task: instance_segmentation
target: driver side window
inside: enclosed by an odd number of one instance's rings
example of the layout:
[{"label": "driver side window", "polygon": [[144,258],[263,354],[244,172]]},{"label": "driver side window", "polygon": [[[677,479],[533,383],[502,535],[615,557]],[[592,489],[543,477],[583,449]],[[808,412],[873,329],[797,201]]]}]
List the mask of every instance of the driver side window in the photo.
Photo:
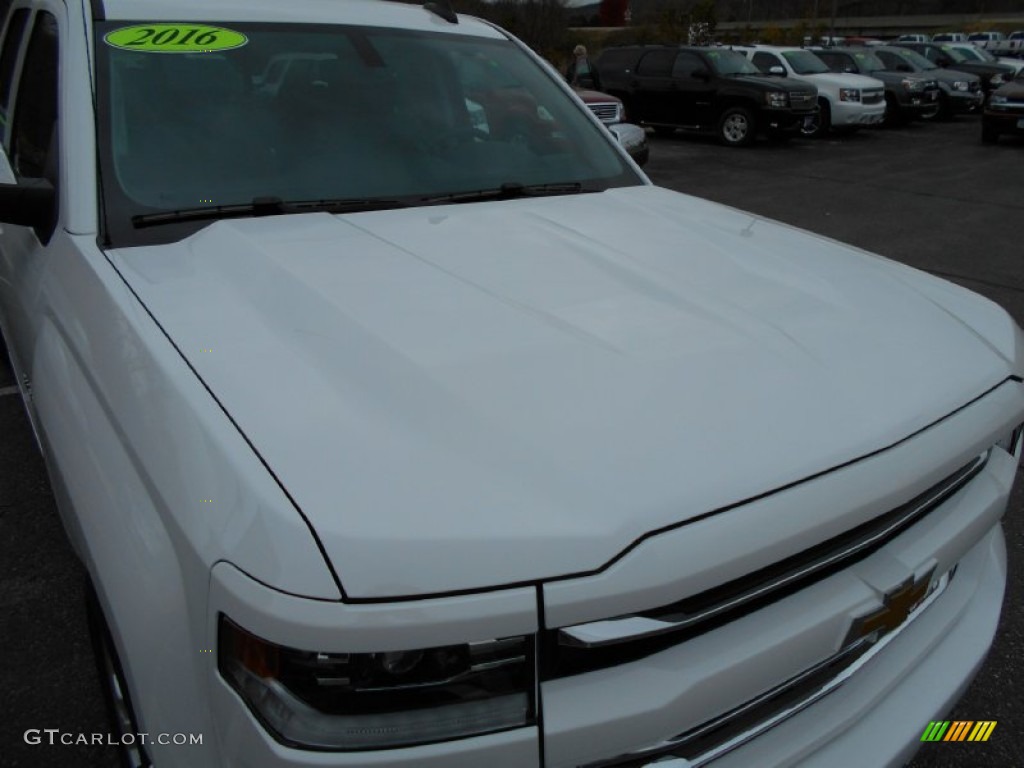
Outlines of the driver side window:
[{"label": "driver side window", "polygon": [[57,122],[58,88],[58,41],[56,20],[50,13],[40,12],[37,16],[26,54],[15,110],[11,142],[11,157],[14,170],[20,177],[37,178],[52,176],[56,158],[49,155],[57,150],[55,133]]},{"label": "driver side window", "polygon": [[[59,157],[58,128],[58,93],[59,81],[58,26],[53,14],[41,11],[36,14],[17,92],[10,143],[11,166],[19,179],[46,179],[57,189]],[[57,213],[55,208],[51,223],[44,227],[36,227],[36,232],[41,241],[47,242],[56,227]]]}]

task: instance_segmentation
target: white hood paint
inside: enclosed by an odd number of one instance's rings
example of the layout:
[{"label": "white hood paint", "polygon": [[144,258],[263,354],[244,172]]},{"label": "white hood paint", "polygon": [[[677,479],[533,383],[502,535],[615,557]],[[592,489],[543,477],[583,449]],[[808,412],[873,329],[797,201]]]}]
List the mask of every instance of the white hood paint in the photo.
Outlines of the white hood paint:
[{"label": "white hood paint", "polygon": [[179,244],[115,250],[112,260],[251,441],[315,527],[350,597],[383,598],[507,584],[597,569],[646,532],[770,490],[896,442],[1004,380],[1009,363],[954,316],[913,288],[912,272],[840,244],[724,207],[653,187],[637,187],[598,194],[401,210],[337,217],[326,214],[217,222]]},{"label": "white hood paint", "polygon": [[835,73],[829,72],[805,75],[809,82],[816,84],[825,84],[832,87],[837,91],[841,88],[857,88],[862,90],[871,89],[884,90],[884,83],[872,77],[853,73]]}]

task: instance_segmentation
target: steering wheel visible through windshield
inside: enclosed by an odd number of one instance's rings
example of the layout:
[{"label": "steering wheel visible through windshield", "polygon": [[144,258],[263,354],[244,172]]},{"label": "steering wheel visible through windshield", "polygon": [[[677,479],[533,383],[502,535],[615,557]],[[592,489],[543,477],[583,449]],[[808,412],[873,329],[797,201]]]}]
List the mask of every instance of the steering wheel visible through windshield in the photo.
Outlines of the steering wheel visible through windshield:
[{"label": "steering wheel visible through windshield", "polygon": [[[110,21],[97,25],[97,62],[101,160],[107,227],[114,240],[131,243],[169,237],[150,234],[155,224],[179,224],[197,208],[206,220],[241,211],[257,201],[256,214],[289,212],[288,204],[298,202],[336,212],[434,203],[455,196],[468,201],[476,191],[542,189],[567,193],[642,183],[601,129],[545,68],[510,40],[456,34],[312,24],[227,23],[162,25]],[[200,36],[210,47],[197,51]]]}]

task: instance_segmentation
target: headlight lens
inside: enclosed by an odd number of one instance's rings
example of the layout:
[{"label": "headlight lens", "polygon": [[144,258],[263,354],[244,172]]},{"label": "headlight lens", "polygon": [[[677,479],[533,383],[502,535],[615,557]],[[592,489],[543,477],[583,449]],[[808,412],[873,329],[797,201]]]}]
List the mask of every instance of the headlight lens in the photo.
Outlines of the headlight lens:
[{"label": "headlight lens", "polygon": [[788,105],[788,93],[777,91],[769,91],[765,93],[765,102],[767,107],[772,108],[786,108]]},{"label": "headlight lens", "polygon": [[903,79],[901,82],[904,89],[913,92],[915,92],[923,90],[924,86],[923,82],[919,80],[907,79]]},{"label": "headlight lens", "polygon": [[842,88],[840,91],[840,100],[844,102],[859,102],[861,99],[861,94],[859,89],[851,88]]},{"label": "headlight lens", "polygon": [[954,89],[960,91],[966,91],[970,88],[968,82],[964,81],[955,81],[953,84]]},{"label": "headlight lens", "polygon": [[218,644],[219,672],[279,741],[302,748],[357,750],[403,747],[465,737],[534,724],[534,638],[523,636],[484,642],[382,653],[324,653],[283,647],[253,635],[221,615]]},{"label": "headlight lens", "polygon": [[993,85],[1002,85],[1005,81],[1004,76],[998,73],[991,76],[990,83]]}]

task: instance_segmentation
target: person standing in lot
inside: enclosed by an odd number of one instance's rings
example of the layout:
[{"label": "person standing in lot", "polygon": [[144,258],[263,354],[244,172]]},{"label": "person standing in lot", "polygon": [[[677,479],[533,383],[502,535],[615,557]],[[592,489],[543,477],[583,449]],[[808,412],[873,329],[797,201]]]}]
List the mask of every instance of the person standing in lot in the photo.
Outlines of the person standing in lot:
[{"label": "person standing in lot", "polygon": [[586,47],[581,44],[574,47],[572,58],[567,67],[565,76],[570,85],[575,86],[582,86],[580,81],[582,77],[592,75],[593,70],[589,60]]}]

